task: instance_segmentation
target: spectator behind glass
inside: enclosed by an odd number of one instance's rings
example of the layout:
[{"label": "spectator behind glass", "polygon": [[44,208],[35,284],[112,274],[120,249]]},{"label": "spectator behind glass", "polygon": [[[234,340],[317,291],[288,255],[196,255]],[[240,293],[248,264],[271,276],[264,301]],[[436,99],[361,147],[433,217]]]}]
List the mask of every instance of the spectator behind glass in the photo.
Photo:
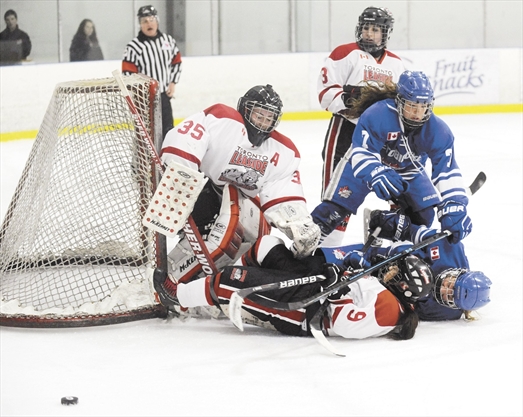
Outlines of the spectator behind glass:
[{"label": "spectator behind glass", "polygon": [[91,61],[102,60],[104,59],[103,54],[98,41],[95,27],[93,23],[90,19],[84,19],[80,24],[76,33],[73,38],[69,51],[70,51],[70,62],[79,61]]},{"label": "spectator behind glass", "polygon": [[4,13],[4,18],[6,25],[6,29],[0,33],[1,52],[0,56],[0,60],[4,62],[18,62],[26,59],[30,53],[32,45],[28,34],[18,28],[17,15],[14,10],[9,10]]}]

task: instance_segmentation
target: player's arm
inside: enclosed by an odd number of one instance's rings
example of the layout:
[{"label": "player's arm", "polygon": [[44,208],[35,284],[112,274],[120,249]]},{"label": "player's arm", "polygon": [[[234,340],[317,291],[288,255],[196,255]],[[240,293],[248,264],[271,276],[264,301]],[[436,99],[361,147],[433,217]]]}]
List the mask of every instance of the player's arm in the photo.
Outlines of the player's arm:
[{"label": "player's arm", "polygon": [[164,163],[174,160],[183,165],[195,170],[199,170],[202,160],[206,154],[210,138],[210,134],[206,126],[206,117],[204,112],[200,112],[187,118],[175,126],[175,128],[171,129],[165,137],[160,155]]},{"label": "player's arm", "polygon": [[346,105],[344,100],[345,96],[344,86],[349,75],[353,69],[350,61],[347,56],[342,56],[347,52],[340,52],[337,47],[325,61],[319,75],[317,85],[319,101],[322,108],[333,113],[337,113],[346,109]]},{"label": "player's arm", "polygon": [[467,212],[468,199],[463,178],[459,167],[456,161],[453,143],[454,139],[447,125],[436,118],[432,124],[430,132],[435,135],[433,142],[435,148],[432,152],[431,159],[433,170],[432,179],[434,184],[440,193],[443,201],[437,206],[437,215],[440,222],[442,230],[450,230],[453,234],[449,238],[454,244],[465,238],[472,230],[472,222]]}]

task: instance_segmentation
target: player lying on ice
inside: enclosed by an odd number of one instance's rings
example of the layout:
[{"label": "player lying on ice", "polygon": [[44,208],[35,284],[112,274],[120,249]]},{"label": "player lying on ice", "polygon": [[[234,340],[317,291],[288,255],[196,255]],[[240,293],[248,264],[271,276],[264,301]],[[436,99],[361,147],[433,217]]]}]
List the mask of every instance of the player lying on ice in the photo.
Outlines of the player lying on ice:
[{"label": "player lying on ice", "polygon": [[[429,246],[427,250],[417,252],[388,265],[377,271],[376,276],[367,276],[350,284],[327,299],[328,304],[322,322],[326,335],[357,339],[389,335],[395,339],[409,339],[413,337],[418,323],[418,315],[424,320],[451,320],[460,318],[464,310],[475,310],[489,302],[490,280],[481,272],[469,271],[462,243],[450,244],[446,239]],[[234,291],[259,285],[320,274],[328,278],[324,281],[261,293],[245,300],[241,313],[243,322],[277,330],[285,334],[304,336],[310,334],[310,319],[320,307],[319,302],[297,311],[286,311],[267,308],[256,303],[256,297],[263,297],[286,302],[303,299],[324,290],[353,273],[354,269],[368,266],[371,262],[380,260],[380,256],[399,249],[396,245],[387,249],[373,248],[365,258],[360,251],[364,245],[354,245],[336,248],[318,248],[313,255],[297,260],[281,239],[272,235],[262,236],[241,258],[236,265],[225,267],[220,273],[197,279],[191,282],[174,284],[169,293],[157,288],[162,303],[170,308],[187,308],[209,305],[217,306],[228,316],[228,303]],[[390,238],[400,229],[402,238],[423,239],[437,231],[423,226],[410,225],[409,219],[392,212],[376,212],[371,227],[382,227],[382,238]],[[432,268],[420,257],[432,263]],[[398,224],[406,225],[404,230]]]},{"label": "player lying on ice", "polygon": [[[307,207],[299,172],[301,158],[298,150],[291,140],[276,130],[281,117],[283,104],[279,96],[270,85],[251,87],[238,101],[237,109],[221,104],[216,104],[186,119],[169,131],[163,143],[161,154],[162,162],[167,164],[175,162],[191,171],[202,173],[209,179],[198,196],[191,215],[217,268],[232,264],[261,236],[270,232],[270,226],[276,227],[292,241],[297,256],[308,256],[316,247],[320,237],[320,229],[312,220]],[[176,281],[185,282],[205,272],[191,249],[191,242],[181,233],[181,240],[169,254],[171,268],[170,272]],[[166,280],[162,285],[171,286],[170,281]]]}]

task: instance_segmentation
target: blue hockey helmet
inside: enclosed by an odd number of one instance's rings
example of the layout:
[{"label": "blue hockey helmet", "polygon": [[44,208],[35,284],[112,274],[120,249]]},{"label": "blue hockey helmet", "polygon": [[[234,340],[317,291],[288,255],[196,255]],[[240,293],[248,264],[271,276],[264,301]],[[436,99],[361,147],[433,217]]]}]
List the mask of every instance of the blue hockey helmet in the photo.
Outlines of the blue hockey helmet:
[{"label": "blue hockey helmet", "polygon": [[271,132],[275,130],[281,120],[283,103],[280,98],[271,85],[259,85],[251,88],[238,100],[237,109],[243,118],[248,135],[248,139],[254,146],[258,147],[270,136]]},{"label": "blue hockey helmet", "polygon": [[451,268],[442,272],[436,277],[434,289],[434,295],[437,302],[442,305],[455,309],[460,309],[466,311],[476,310],[484,306],[490,302],[490,289],[492,282],[483,272],[475,271],[469,271],[465,269],[455,268]]},{"label": "blue hockey helmet", "polygon": [[[380,51],[386,48],[388,41],[393,30],[394,19],[392,14],[387,8],[367,7],[358,18],[358,25],[356,26],[355,33],[356,42],[360,48],[364,51],[371,53]],[[382,38],[380,44],[376,44],[371,41],[365,40],[363,36],[363,30],[368,28],[372,26],[378,27],[381,31]]]},{"label": "blue hockey helmet", "polygon": [[420,71],[406,71],[401,74],[397,84],[397,89],[396,104],[400,118],[405,126],[412,129],[418,128],[428,121],[432,114],[432,110],[434,103],[434,92],[427,75]]}]

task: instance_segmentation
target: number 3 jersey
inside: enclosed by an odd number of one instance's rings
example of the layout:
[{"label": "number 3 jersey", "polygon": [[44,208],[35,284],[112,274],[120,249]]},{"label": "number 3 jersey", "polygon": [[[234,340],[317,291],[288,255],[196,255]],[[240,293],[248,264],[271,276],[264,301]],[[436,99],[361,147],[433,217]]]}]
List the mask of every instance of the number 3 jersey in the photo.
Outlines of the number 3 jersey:
[{"label": "number 3 jersey", "polygon": [[301,160],[298,149],[289,138],[276,131],[258,147],[253,146],[249,140],[242,116],[234,108],[221,104],[216,104],[187,118],[169,131],[165,138],[161,153],[162,162],[166,163],[173,159],[185,166],[201,171],[216,185],[232,184],[252,199],[259,195],[262,211],[283,202],[294,201],[306,204],[298,168]]}]

